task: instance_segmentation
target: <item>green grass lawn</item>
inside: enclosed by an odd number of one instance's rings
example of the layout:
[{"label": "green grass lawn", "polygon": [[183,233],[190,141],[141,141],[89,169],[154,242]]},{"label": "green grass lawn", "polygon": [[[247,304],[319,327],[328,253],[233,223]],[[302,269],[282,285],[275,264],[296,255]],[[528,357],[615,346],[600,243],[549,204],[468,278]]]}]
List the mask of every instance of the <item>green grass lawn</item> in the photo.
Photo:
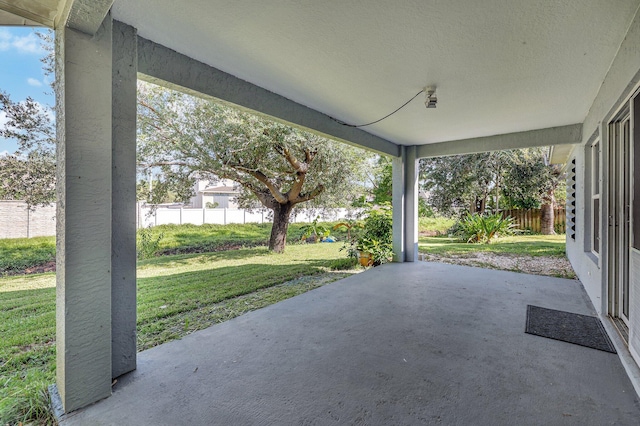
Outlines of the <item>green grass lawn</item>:
[{"label": "green grass lawn", "polygon": [[565,257],[565,234],[561,235],[518,235],[501,237],[494,240],[489,244],[470,244],[457,239],[444,236],[428,237],[419,237],[419,251],[436,255],[461,256],[468,255],[479,252],[488,252],[509,255],[516,255]]},{"label": "green grass lawn", "polygon": [[[162,225],[151,228],[151,239],[156,240],[160,238],[158,242],[158,252],[164,254],[174,254],[217,251],[241,246],[250,247],[267,245],[271,230],[271,224],[241,224],[217,225],[213,224],[197,225]],[[55,237],[39,237],[27,239],[0,239],[0,275],[20,272],[27,268],[42,265],[55,260]],[[301,230],[305,223],[294,223],[289,226],[287,238],[290,244],[300,240]],[[346,231],[332,229],[331,233],[341,241],[346,240]],[[324,222],[324,226],[329,227],[334,226],[335,222]]]},{"label": "green grass lawn", "polygon": [[446,235],[448,229],[454,225],[455,221],[454,219],[438,216],[434,217],[419,217],[419,230],[422,234],[422,232],[434,233],[438,235]]},{"label": "green grass lawn", "polygon": [[17,272],[33,266],[44,264],[55,259],[55,237],[35,237],[33,238],[0,239],[0,274],[8,272]]},{"label": "green grass lawn", "polygon": [[[180,337],[211,325],[299,294],[357,272],[352,261],[339,250],[342,244],[318,244],[289,245],[283,255],[270,253],[264,246],[211,253],[165,256],[138,262],[138,349],[142,350]],[[47,386],[55,382],[55,273],[0,278],[0,408],[0,424],[34,421],[38,424],[48,424],[53,421],[48,412]]]}]

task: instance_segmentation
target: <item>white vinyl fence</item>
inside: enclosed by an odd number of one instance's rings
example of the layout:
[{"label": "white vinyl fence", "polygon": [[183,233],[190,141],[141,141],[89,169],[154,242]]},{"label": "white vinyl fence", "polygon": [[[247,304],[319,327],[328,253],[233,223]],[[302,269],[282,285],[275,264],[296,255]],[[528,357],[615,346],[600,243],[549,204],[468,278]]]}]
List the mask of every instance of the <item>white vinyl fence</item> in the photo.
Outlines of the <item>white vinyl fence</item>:
[{"label": "white vinyl fence", "polygon": [[44,207],[37,207],[33,210],[29,210],[26,203],[19,201],[12,201],[0,200],[0,239],[11,238],[27,238],[41,236],[50,236],[55,235],[56,229],[56,224],[55,217],[56,209],[55,204]]},{"label": "white vinyl fence", "polygon": [[[266,209],[256,209],[251,211],[242,209],[220,208],[189,208],[177,206],[159,206],[154,210],[146,204],[138,203],[137,228],[169,224],[192,224],[196,225],[209,224],[232,224],[259,223],[272,222],[271,211]],[[297,209],[292,213],[291,222],[311,222],[319,215],[322,221],[333,221],[353,217],[355,212],[347,209],[324,209],[320,210],[308,209]]]},{"label": "white vinyl fence", "polygon": [[[272,222],[271,210],[264,209],[250,211],[241,209],[219,208],[212,209],[202,208],[185,208],[177,206],[161,206],[152,211],[151,207],[143,203],[137,203],[137,228],[166,224],[230,224],[259,223]],[[26,203],[19,201],[8,201],[0,200],[0,239],[9,238],[27,238],[39,236],[56,236],[56,222],[55,218],[56,208],[55,203],[46,207],[36,207],[34,211],[27,209]],[[292,215],[292,222],[312,222],[318,214],[323,221],[334,221],[346,218],[352,218],[357,212],[345,209],[296,209]]]}]

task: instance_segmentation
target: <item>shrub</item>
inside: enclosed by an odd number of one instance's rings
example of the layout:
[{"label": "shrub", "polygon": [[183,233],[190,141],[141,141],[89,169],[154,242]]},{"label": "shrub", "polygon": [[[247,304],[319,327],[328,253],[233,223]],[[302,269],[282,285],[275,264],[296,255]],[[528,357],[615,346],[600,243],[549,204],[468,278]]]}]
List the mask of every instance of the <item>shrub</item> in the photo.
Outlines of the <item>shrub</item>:
[{"label": "shrub", "polygon": [[392,211],[390,205],[386,204],[375,208],[370,208],[364,221],[364,231],[357,237],[346,247],[348,251],[349,256],[356,257],[358,251],[371,253],[373,260],[373,267],[389,261],[392,257]]},{"label": "shrub", "polygon": [[469,243],[490,243],[493,238],[499,235],[507,235],[513,233],[513,219],[510,217],[503,218],[500,213],[486,215],[472,214],[467,213],[464,217],[453,226],[450,232]]},{"label": "shrub", "polygon": [[156,255],[160,248],[160,243],[164,236],[164,232],[160,232],[159,234],[155,236],[151,226],[140,229],[137,235],[137,257],[141,260],[150,258]]},{"label": "shrub", "polygon": [[330,236],[330,229],[321,224],[317,223],[320,218],[318,215],[312,222],[303,226],[300,230],[302,234],[300,239],[309,242],[319,242]]}]

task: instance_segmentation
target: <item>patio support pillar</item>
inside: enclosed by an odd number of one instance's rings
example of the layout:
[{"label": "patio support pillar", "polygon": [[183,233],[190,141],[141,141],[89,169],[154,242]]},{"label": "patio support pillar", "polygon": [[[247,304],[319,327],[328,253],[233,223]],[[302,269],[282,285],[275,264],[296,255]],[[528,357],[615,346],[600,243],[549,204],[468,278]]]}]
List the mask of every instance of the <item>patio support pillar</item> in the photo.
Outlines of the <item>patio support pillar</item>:
[{"label": "patio support pillar", "polygon": [[[118,278],[131,285],[131,238],[112,253],[112,239],[120,235],[111,231],[126,222],[118,218],[112,223],[112,167],[124,173],[117,181],[126,182],[133,178],[129,166],[120,167],[123,155],[129,155],[131,148],[128,144],[125,150],[119,141],[130,141],[131,122],[120,127],[121,114],[131,114],[130,80],[123,88],[116,90],[117,99],[129,99],[117,106],[127,107],[119,113],[112,108],[112,16],[107,15],[96,34],[88,35],[72,28],[61,26],[56,30],[57,120],[58,145],[57,188],[57,285],[56,296],[57,392],[65,412],[70,412],[111,395],[112,366],[112,271],[118,271]],[[117,147],[112,151],[112,129],[118,141]],[[124,63],[116,59],[118,69],[125,70]],[[122,257],[127,257],[127,265],[119,261]],[[114,184],[117,191],[125,187]],[[127,198],[116,195],[119,202]],[[130,214],[135,221],[135,213],[133,209]],[[130,315],[125,321],[130,322]]]},{"label": "patio support pillar", "polygon": [[116,377],[136,369],[136,185],[136,119],[137,85],[137,37],[135,28],[113,20],[112,51],[112,214],[111,254],[112,258],[111,284],[112,377]]},{"label": "patio support pillar", "polygon": [[404,249],[406,262],[414,262],[418,260],[418,196],[419,192],[418,183],[418,167],[417,146],[406,146],[406,158],[404,167]]},{"label": "patio support pillar", "polygon": [[393,214],[392,219],[393,223],[392,236],[393,258],[393,262],[404,262],[405,258],[404,235],[404,219],[405,205],[404,201],[405,193],[405,180],[406,146],[400,146],[400,156],[392,158],[392,200]]}]

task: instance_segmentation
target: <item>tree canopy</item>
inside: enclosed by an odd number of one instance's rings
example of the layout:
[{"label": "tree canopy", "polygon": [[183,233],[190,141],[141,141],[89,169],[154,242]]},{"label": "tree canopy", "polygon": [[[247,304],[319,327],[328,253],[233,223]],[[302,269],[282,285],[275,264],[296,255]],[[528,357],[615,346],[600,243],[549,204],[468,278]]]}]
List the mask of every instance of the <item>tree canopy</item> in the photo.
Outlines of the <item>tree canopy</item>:
[{"label": "tree canopy", "polygon": [[[15,140],[18,145],[17,151],[0,156],[0,199],[11,200],[20,200],[26,202],[30,209],[38,205],[48,205],[55,200],[55,176],[56,170],[55,149],[56,145],[54,112],[50,106],[43,105],[29,97],[22,101],[15,101],[5,92],[0,89],[0,110],[4,112],[6,119],[4,124],[0,129],[0,136],[7,139]],[[53,47],[53,36],[51,32],[37,32],[46,53],[41,60],[45,74],[52,81],[54,56]]]},{"label": "tree canopy", "polygon": [[430,204],[441,214],[450,215],[462,208],[471,212],[484,212],[490,192],[499,184],[503,162],[501,153],[497,152],[429,158],[420,160],[420,170],[423,189],[428,192]]},{"label": "tree canopy", "polygon": [[547,148],[527,148],[525,149],[422,159],[420,168],[423,188],[429,193],[429,202],[440,214],[450,215],[462,211],[483,213],[488,205],[493,201],[493,208],[542,208],[542,233],[553,233],[553,206],[556,200],[556,190],[563,185],[563,175],[560,166],[549,164]]},{"label": "tree canopy", "polygon": [[161,184],[155,185],[150,201],[164,197],[167,191],[173,191],[179,199],[186,200],[192,195],[192,187],[196,178],[214,181],[220,178],[230,179],[240,184],[242,190],[238,200],[242,206],[255,206],[256,201],[274,212],[274,223],[269,245],[270,249],[281,252],[284,248],[290,213],[295,206],[308,202],[314,205],[347,205],[359,195],[353,188],[361,188],[370,155],[361,150],[274,121],[214,102],[147,84],[140,83],[138,99],[138,163],[142,172],[153,169]]},{"label": "tree canopy", "polygon": [[0,157],[0,199],[25,201],[30,208],[39,205],[47,205],[55,200],[55,130],[51,112],[30,97],[21,102],[14,102],[7,93],[0,91],[0,108],[6,115],[7,120],[0,130],[0,136],[18,141],[18,148],[14,153],[5,155]]}]

